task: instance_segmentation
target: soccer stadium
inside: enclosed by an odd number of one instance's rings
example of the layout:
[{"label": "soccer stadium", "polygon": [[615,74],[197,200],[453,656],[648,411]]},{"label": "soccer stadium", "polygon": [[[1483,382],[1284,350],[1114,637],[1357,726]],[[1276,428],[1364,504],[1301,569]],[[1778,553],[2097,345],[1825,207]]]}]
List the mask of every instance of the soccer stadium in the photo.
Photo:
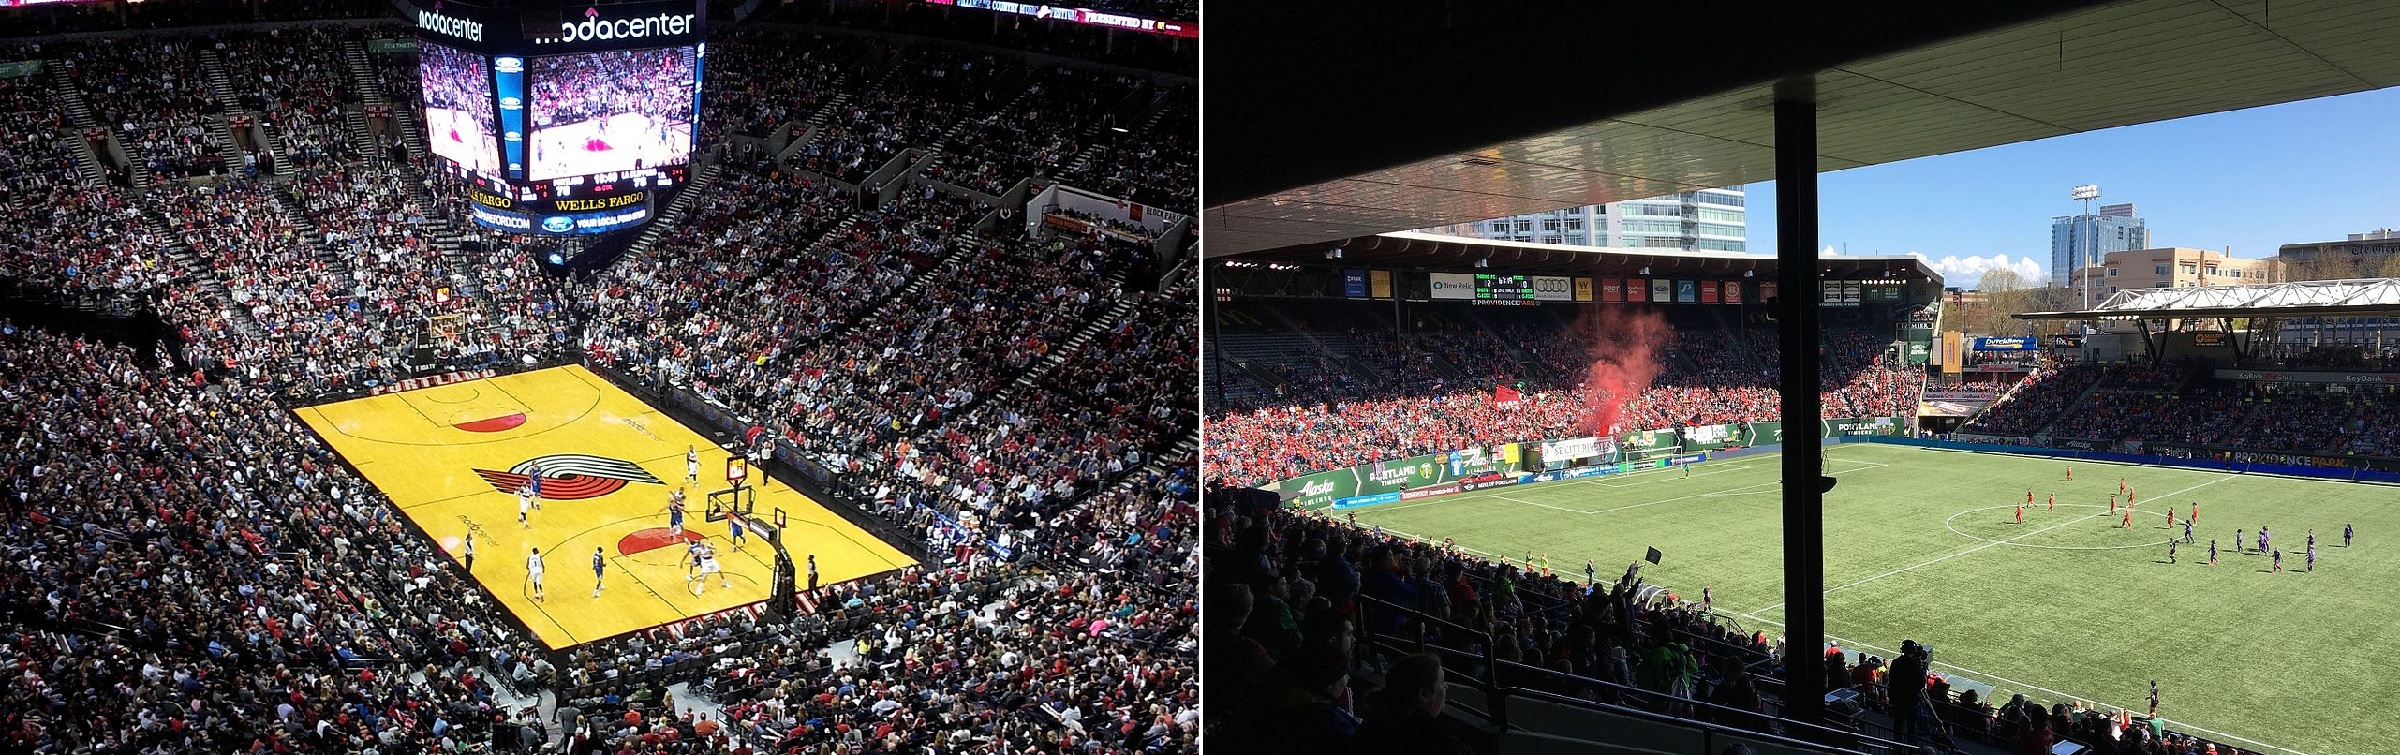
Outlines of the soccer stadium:
[{"label": "soccer stadium", "polygon": [[[1270,32],[1219,26],[1250,53],[1209,69],[1204,336],[1205,742],[1248,753],[2081,753],[2314,755],[2387,751],[2400,730],[2376,696],[2390,684],[2393,556],[2375,533],[2400,523],[2400,442],[2389,318],[2400,311],[2400,282],[2363,261],[2322,278],[2125,284],[2099,267],[2047,305],[1985,316],[1996,297],[1914,255],[1853,253],[1819,234],[1819,174],[1925,157],[1911,176],[1948,169],[1947,154],[2396,85],[2394,55],[2345,40],[2400,22],[2387,7],[2326,1],[2301,9],[2166,1],[2017,4],[1988,12],[1926,6],[1546,9],[1538,20],[1461,7],[1361,21],[1356,42],[1287,33],[1337,16],[1294,11]],[[1693,30],[1702,52],[1577,43],[1593,29]],[[1775,220],[1773,249],[1739,247],[1743,210]],[[1470,107],[1427,106],[1426,93],[1456,91]],[[1583,230],[1632,243],[1558,241]]]},{"label": "soccer stadium", "polygon": [[1113,0],[1082,10],[934,3],[535,3],[159,0],[0,6],[0,389],[9,411],[0,585],[0,749],[11,752],[1182,753],[1198,751],[1197,7],[1177,0]]}]

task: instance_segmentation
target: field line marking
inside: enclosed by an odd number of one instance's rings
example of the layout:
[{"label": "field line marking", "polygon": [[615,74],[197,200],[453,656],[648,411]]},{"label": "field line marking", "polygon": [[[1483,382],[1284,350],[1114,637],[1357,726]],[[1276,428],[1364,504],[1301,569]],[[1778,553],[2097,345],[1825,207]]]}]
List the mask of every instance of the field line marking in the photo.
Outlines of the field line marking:
[{"label": "field line marking", "polygon": [[[2135,706],[2115,705],[2110,703],[1970,669],[1946,662],[1934,661],[1931,665],[1946,667],[1966,677],[2002,682],[2008,685],[2046,693],[2096,706],[2129,710],[2135,710]],[[2161,719],[2175,729],[2208,734],[2295,755],[2311,755],[2304,752],[2266,743],[2240,736],[2161,717]],[[1835,637],[1829,633],[1827,639],[1841,645],[1872,650],[1887,656],[1898,656],[1898,651],[1862,642]],[[1752,611],[1733,615],[1783,627],[1784,623],[1756,615]]]},{"label": "field line marking", "polygon": [[[2107,516],[2107,512],[2097,512],[2088,516],[2071,519],[2065,522],[2004,539],[1990,541],[1974,547],[1942,556],[1914,565],[1893,570],[1852,582],[1828,588],[1824,591],[1826,595],[1925,567],[2060,528],[2080,523],[2093,518]],[[2215,479],[2167,494],[2168,498],[2237,477],[2229,473]],[[1785,603],[1779,602],[1758,610],[1769,611],[1782,607]]]},{"label": "field line marking", "polygon": [[1503,495],[1495,495],[1489,497],[1503,500],[1560,511],[1575,513],[1591,513],[1587,510],[1568,508],[1525,500]]}]

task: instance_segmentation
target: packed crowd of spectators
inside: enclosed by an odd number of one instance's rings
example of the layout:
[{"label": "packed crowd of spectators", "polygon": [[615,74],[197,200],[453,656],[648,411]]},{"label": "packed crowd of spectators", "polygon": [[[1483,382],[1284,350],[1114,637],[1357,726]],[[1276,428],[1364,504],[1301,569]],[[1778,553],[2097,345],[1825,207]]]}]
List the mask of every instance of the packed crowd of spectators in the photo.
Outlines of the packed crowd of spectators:
[{"label": "packed crowd of spectators", "polygon": [[[551,743],[573,752],[1192,752],[1197,746],[1195,465],[1174,444],[1194,437],[1194,273],[1158,282],[1148,248],[1101,236],[1025,235],[1022,220],[919,185],[866,212],[850,194],[745,151],[650,254],[622,259],[586,281],[542,275],[536,240],[458,227],[462,198],[420,162],[353,162],[337,110],[342,67],[303,57],[316,32],[224,38],[229,72],[295,153],[326,138],[325,156],[274,180],[164,181],[138,198],[117,187],[79,187],[71,160],[0,153],[9,239],[0,264],[12,279],[151,291],[184,345],[162,360],[36,328],[0,325],[1,440],[13,494],[0,511],[9,568],[0,573],[0,661],[27,673],[0,691],[0,748],[15,751],[509,751]],[[926,537],[927,566],[812,596],[823,612],[787,626],[737,614],[551,654],[534,648],[475,586],[285,411],[280,400],[350,391],[405,374],[396,359],[437,320],[452,316],[527,355],[576,341],[593,360],[741,406],[811,453],[905,462],[913,477],[857,461],[831,483],[866,512]],[[984,87],[1021,84],[1018,63],[932,52],[957,67],[913,83],[921,98],[959,96],[990,112]],[[657,672],[704,661],[702,695],[722,695],[722,717],[663,709]],[[0,89],[14,105],[0,127],[50,133],[59,119],[34,89]],[[387,87],[414,87],[414,62],[380,60]],[[539,690],[559,691],[555,719],[523,709]],[[186,70],[167,91],[204,93]],[[318,114],[331,132],[290,126]],[[90,495],[142,505],[92,508]]]},{"label": "packed crowd of spectators", "polygon": [[71,66],[73,76],[98,122],[114,131],[132,160],[143,163],[153,175],[170,178],[224,174],[235,168],[225,164],[223,149],[205,125],[204,116],[220,114],[223,108],[202,77],[191,39],[147,37],[130,40],[86,43],[69,50],[53,51],[55,62]]},{"label": "packed crowd of spectators", "polygon": [[1198,139],[1197,100],[1188,84],[1165,88],[1163,96],[1165,104],[1153,126],[1131,133],[1120,133],[1108,128],[1093,133],[1101,145],[1081,168],[1068,172],[1065,181],[1089,190],[1188,215],[1197,211],[1197,166],[1194,158]]},{"label": "packed crowd of spectators", "polygon": [[1019,99],[967,122],[948,146],[942,164],[927,168],[926,176],[996,196],[1005,193],[1016,180],[1055,175],[1072,162],[1088,142],[1087,135],[1118,127],[1112,112],[1141,88],[1141,80],[1128,74],[1114,74],[1055,64],[1037,71]]},{"label": "packed crowd of spectators", "polygon": [[[1720,625],[1699,606],[1645,588],[1637,573],[1563,567],[1559,572],[1490,560],[1452,548],[1337,523],[1288,509],[1244,509],[1226,495],[1204,496],[1209,515],[1204,552],[1210,638],[1208,735],[1213,743],[1263,753],[1367,752],[1468,753],[1466,732],[1439,718],[1441,704],[1423,705],[1426,688],[1440,688],[1443,667],[1478,679],[1505,672],[1520,683],[1560,694],[1690,715],[1689,700],[1715,704],[1701,714],[1724,722],[1766,712],[1749,670],[1767,663],[1777,650],[1764,634],[1743,634]],[[1369,633],[1414,638],[1467,656],[1446,661],[1435,655],[1403,656],[1367,641]],[[1478,660],[1488,651],[1497,668]]]},{"label": "packed crowd of spectators", "polygon": [[674,47],[643,50],[620,50],[582,54],[533,57],[527,70],[532,127],[540,129],[631,113],[641,113],[657,121],[689,121],[694,100],[696,59],[691,49]]},{"label": "packed crowd of spectators", "polygon": [[970,114],[999,108],[1025,75],[1022,60],[929,46],[895,51],[887,73],[877,82],[858,82],[846,103],[832,114],[819,135],[791,157],[795,166],[857,185],[908,147],[939,148],[944,135],[964,122]]},{"label": "packed crowd of spectators", "polygon": [[[712,46],[704,84],[704,132],[767,138],[783,125],[803,123],[855,75],[855,65],[866,56],[868,45],[860,37],[764,28],[739,30]],[[704,134],[703,143],[712,144],[723,141]]]},{"label": "packed crowd of spectators", "polygon": [[1963,426],[1961,432],[1974,434],[2010,437],[2027,437],[2042,429],[2101,378],[2101,370],[2098,366],[2079,364],[2051,364],[2040,367]]},{"label": "packed crowd of spectators", "polygon": [[236,96],[244,108],[261,114],[270,138],[280,141],[283,158],[291,164],[283,169],[325,167],[358,159],[358,148],[348,133],[344,112],[349,73],[341,59],[328,55],[344,39],[357,36],[350,28],[313,27],[228,35],[221,40],[220,48],[234,81],[255,87]]},{"label": "packed crowd of spectators", "polygon": [[[1583,427],[1596,390],[1586,380],[1598,340],[1619,338],[1613,330],[1560,324],[1555,318],[1494,316],[1499,325],[1429,314],[1418,317],[1414,330],[1398,336],[1383,329],[1355,328],[1349,334],[1357,356],[1390,371],[1382,380],[1336,376],[1343,366],[1320,355],[1274,366],[1301,382],[1247,392],[1227,406],[1212,407],[1208,468],[1236,484],[1256,485],[1328,469],[1493,444],[1590,434],[1596,429]],[[1673,330],[1671,343],[1661,344],[1658,377],[1623,405],[1617,432],[1780,419],[1777,358],[1771,349],[1756,356],[1764,370],[1737,356],[1735,344],[1754,338],[1701,327]],[[1821,362],[1823,417],[1907,416],[1915,411],[1923,379],[1868,332],[1838,331],[1827,336],[1827,357]],[[1503,409],[1493,396],[1501,386],[1522,392],[1519,405]],[[1249,378],[1229,370],[1237,384]]]},{"label": "packed crowd of spectators", "polygon": [[[0,328],[0,392],[8,396],[8,506],[0,507],[11,568],[0,571],[0,598],[17,619],[0,651],[23,678],[5,688],[5,738],[11,751],[173,751],[422,749],[479,736],[494,712],[484,674],[495,658],[532,649],[470,589],[426,540],[409,533],[389,503],[358,479],[272,398],[239,382],[196,386],[123,348],[27,328]],[[92,506],[94,499],[131,505]]]}]

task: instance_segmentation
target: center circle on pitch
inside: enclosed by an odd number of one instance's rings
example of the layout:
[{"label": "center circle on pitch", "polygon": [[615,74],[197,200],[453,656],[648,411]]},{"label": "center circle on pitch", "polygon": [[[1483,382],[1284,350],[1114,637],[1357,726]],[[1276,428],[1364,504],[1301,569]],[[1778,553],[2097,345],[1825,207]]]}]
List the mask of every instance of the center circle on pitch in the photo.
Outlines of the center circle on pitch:
[{"label": "center circle on pitch", "polygon": [[2021,525],[2014,522],[2016,503],[1963,510],[1949,516],[1943,523],[1948,530],[1970,539],[2005,546],[2057,550],[2110,550],[2163,547],[2170,537],[2181,538],[2180,520],[2173,531],[2166,528],[2164,512],[2135,510],[2131,532],[2120,526],[2123,506],[2113,515],[2104,504],[2059,504],[2054,512],[2045,504],[2027,505],[2025,521]]}]

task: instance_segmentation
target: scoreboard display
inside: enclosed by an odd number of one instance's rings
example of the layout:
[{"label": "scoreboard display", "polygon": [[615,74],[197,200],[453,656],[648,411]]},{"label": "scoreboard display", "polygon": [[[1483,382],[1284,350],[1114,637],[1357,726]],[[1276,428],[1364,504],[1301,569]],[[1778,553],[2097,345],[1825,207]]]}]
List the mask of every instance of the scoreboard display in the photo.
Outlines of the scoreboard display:
[{"label": "scoreboard display", "polygon": [[496,230],[546,236],[595,235],[638,228],[649,220],[666,192],[685,183],[700,126],[699,94],[705,53],[702,5],[696,0],[671,0],[600,5],[515,4],[492,8],[446,1],[425,9],[405,0],[391,1],[419,27],[427,148],[464,187],[472,222]]},{"label": "scoreboard display", "polygon": [[1480,273],[1474,275],[1473,298],[1484,301],[1532,301],[1538,298],[1530,276],[1522,274],[1496,274]]}]

